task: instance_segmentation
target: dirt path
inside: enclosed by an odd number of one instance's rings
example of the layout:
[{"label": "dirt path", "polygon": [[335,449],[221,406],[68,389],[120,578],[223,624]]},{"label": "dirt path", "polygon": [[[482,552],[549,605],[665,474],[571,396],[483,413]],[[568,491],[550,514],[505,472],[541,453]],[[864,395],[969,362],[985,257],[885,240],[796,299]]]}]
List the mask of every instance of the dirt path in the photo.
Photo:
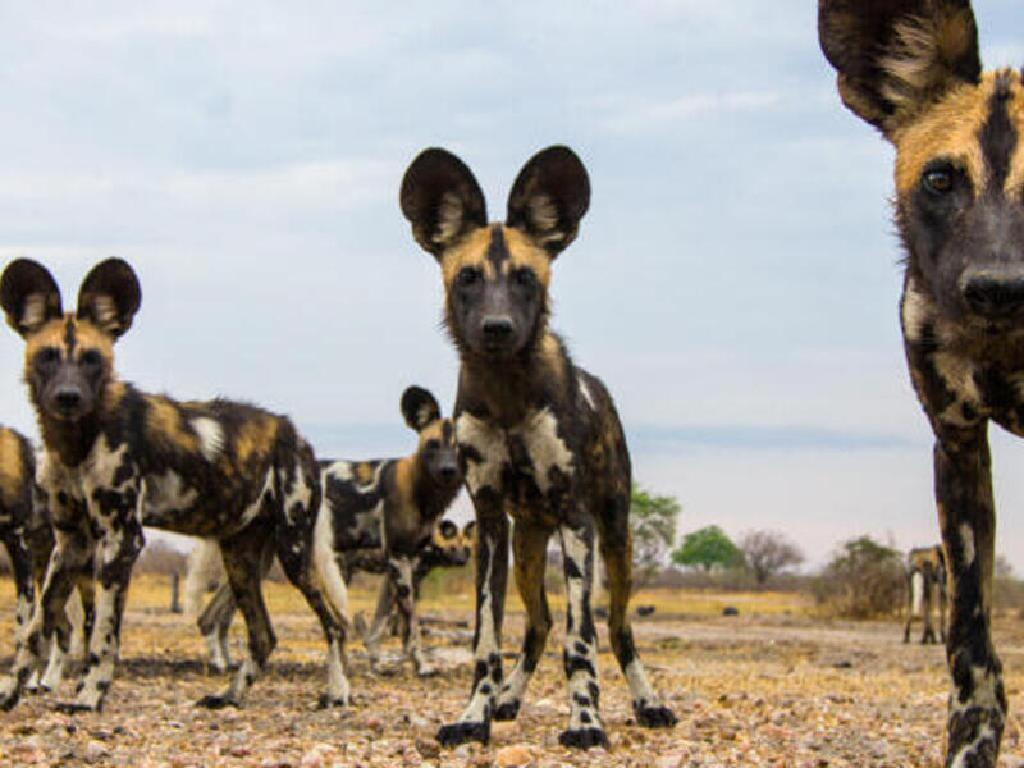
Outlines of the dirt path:
[{"label": "dirt path", "polygon": [[[213,713],[193,707],[193,701],[223,682],[206,674],[200,642],[188,618],[131,610],[126,620],[124,659],[104,713],[71,718],[51,711],[56,696],[31,698],[11,713],[0,715],[0,765],[238,766],[489,766],[503,749],[522,745],[538,766],[585,765],[630,766],[787,766],[815,768],[829,766],[939,766],[946,689],[943,653],[938,647],[903,646],[895,624],[826,624],[784,618],[647,621],[637,625],[641,652],[681,720],[674,731],[647,732],[632,724],[627,690],[603,641],[600,662],[603,713],[612,748],[582,756],[559,747],[556,739],[568,712],[560,662],[560,635],[557,628],[517,724],[496,724],[492,745],[439,752],[432,738],[438,724],[457,716],[470,683],[468,644],[457,638],[427,638],[443,673],[434,678],[416,679],[406,667],[387,677],[371,677],[360,645],[352,649],[351,664],[356,703],[348,712],[316,711],[313,706],[322,685],[322,649],[312,618],[303,613],[274,615],[279,642],[269,673],[258,682],[245,709]],[[1024,630],[1008,624],[998,634],[1006,664],[1012,711],[1024,711]],[[1002,765],[1024,765],[1019,724],[1014,716],[1008,729]],[[514,614],[508,619],[506,649],[518,648],[523,618]],[[0,638],[9,637],[9,620],[5,610]],[[72,696],[72,683],[66,683],[61,698]]]}]

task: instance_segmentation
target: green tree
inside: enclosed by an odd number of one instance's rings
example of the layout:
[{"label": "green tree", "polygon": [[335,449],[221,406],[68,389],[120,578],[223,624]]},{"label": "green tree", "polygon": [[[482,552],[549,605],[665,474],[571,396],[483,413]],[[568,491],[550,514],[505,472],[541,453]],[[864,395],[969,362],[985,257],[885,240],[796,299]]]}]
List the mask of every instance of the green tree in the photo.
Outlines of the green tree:
[{"label": "green tree", "polygon": [[679,502],[672,496],[655,495],[634,484],[632,491],[630,516],[633,544],[634,574],[634,589],[639,589],[651,582],[664,562],[665,557],[675,540],[677,520],[681,510]]},{"label": "green tree", "polygon": [[894,547],[883,544],[866,535],[842,542],[816,580],[814,589],[817,600],[835,615],[860,619],[894,613],[902,603],[901,599],[905,581],[903,557]]},{"label": "green tree", "polygon": [[707,572],[716,566],[725,568],[741,564],[743,560],[743,554],[719,526],[711,525],[686,535],[680,547],[672,553],[672,560],[675,564],[688,567],[700,567]]}]

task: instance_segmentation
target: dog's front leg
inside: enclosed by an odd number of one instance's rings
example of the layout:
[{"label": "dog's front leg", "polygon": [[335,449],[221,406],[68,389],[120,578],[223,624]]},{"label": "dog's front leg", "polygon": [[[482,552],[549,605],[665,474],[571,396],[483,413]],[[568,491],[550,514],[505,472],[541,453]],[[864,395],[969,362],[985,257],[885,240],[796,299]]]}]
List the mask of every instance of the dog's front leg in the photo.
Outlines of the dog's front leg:
[{"label": "dog's front leg", "polygon": [[403,653],[412,660],[418,676],[429,676],[435,674],[433,667],[426,661],[421,644],[421,628],[418,615],[414,587],[414,572],[418,559],[405,556],[392,556],[389,560],[389,578],[394,581],[395,598],[402,620]]},{"label": "dog's front leg", "polygon": [[470,700],[457,722],[442,726],[437,735],[438,741],[445,746],[452,746],[475,740],[488,743],[496,696],[502,682],[501,634],[507,583],[508,561],[508,520],[502,507],[500,496],[491,488],[486,488],[481,492],[474,495],[477,517],[478,543],[476,557],[476,629],[474,639],[474,676]]},{"label": "dog's front leg", "polygon": [[952,591],[952,612],[947,648],[947,657],[952,678],[948,717],[947,768],[995,768],[1005,719],[1006,703],[1001,666],[991,639],[991,589],[993,566],[995,519],[989,450],[985,424],[975,428],[940,433],[934,450],[935,486],[942,536],[947,555]]},{"label": "dog's front leg", "polygon": [[138,491],[132,482],[116,491],[108,490],[90,495],[90,516],[100,532],[96,552],[96,566],[97,584],[94,626],[90,637],[84,675],[74,702],[60,705],[59,709],[69,713],[100,710],[112,682],[119,649],[122,620],[132,568],[145,542],[137,508]]},{"label": "dog's front leg", "polygon": [[[50,639],[51,667],[56,653],[61,669],[70,645],[70,631],[65,608],[73,583],[74,575],[92,555],[92,543],[76,524],[61,520],[55,524],[55,543],[51,552],[39,602],[26,629],[10,675],[0,682],[0,706],[7,711],[15,706],[31,673],[43,664],[44,638]],[[47,674],[40,684],[47,685],[55,676]]]}]

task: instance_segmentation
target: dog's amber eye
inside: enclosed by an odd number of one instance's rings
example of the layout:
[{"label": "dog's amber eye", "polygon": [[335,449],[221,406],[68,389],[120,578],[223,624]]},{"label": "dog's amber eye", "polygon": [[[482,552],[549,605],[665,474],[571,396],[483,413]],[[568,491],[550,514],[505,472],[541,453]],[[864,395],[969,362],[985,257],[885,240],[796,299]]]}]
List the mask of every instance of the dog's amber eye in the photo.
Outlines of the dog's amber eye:
[{"label": "dog's amber eye", "polygon": [[469,287],[477,283],[481,277],[481,273],[478,268],[470,267],[464,267],[459,272],[456,279],[458,286],[464,288]]},{"label": "dog's amber eye", "polygon": [[90,367],[95,367],[101,365],[102,361],[102,355],[96,350],[89,349],[83,352],[80,357],[80,362],[84,365]]},{"label": "dog's amber eye", "polygon": [[953,190],[954,182],[954,171],[950,168],[933,168],[926,171],[923,176],[923,185],[930,191],[937,194],[945,194]]}]

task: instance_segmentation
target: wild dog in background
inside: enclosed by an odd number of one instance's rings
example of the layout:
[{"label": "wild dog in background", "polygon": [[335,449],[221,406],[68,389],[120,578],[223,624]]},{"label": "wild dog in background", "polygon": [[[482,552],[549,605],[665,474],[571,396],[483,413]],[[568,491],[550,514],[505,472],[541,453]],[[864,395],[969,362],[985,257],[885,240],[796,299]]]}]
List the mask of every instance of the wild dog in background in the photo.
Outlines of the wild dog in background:
[{"label": "wild dog in background", "polygon": [[34,553],[30,544],[38,539],[40,526],[34,501],[35,459],[33,448],[28,439],[13,429],[0,426],[0,537],[7,552],[14,579],[17,598],[15,614],[15,654],[20,653],[25,640],[25,632],[32,614],[37,586],[34,579]]},{"label": "wild dog in background", "polygon": [[[418,605],[423,581],[434,569],[463,567],[468,564],[475,547],[475,523],[471,521],[460,530],[456,524],[449,520],[443,520],[436,527],[431,541],[420,553],[417,564],[413,572],[413,599]],[[408,631],[406,615],[397,608],[395,585],[388,579],[380,591],[372,624],[366,627],[360,614],[355,617],[354,626],[361,635],[372,659],[379,659],[379,642],[385,632],[404,637]]]},{"label": "wild dog in background", "polygon": [[941,642],[946,643],[946,619],[947,597],[945,557],[941,546],[913,549],[908,553],[907,564],[907,576],[908,610],[903,643],[909,643],[912,620],[916,617],[921,617],[923,625],[922,644],[937,643],[932,617],[932,608],[937,606]]},{"label": "wild dog in background", "polygon": [[974,14],[968,0],[819,0],[819,34],[824,54],[838,72],[838,88],[845,106],[881,131],[895,148],[895,218],[907,256],[902,303],[902,330],[912,382],[934,432],[935,491],[952,596],[947,653],[952,679],[948,718],[946,766],[995,767],[1007,712],[1001,665],[992,644],[991,623],[995,520],[987,427],[991,420],[1017,435],[1024,435],[1024,250],[1024,85],[1020,71],[982,72]]},{"label": "wild dog in background", "polygon": [[[548,329],[550,263],[576,236],[578,225],[589,204],[589,179],[580,159],[567,147],[555,146],[539,152],[523,167],[509,194],[506,222],[489,224],[484,197],[469,168],[445,149],[427,149],[412,162],[401,184],[400,205],[418,243],[439,261],[446,295],[445,322],[462,361],[454,419],[477,519],[475,671],[470,701],[456,723],[442,727],[437,737],[443,745],[489,740],[492,719],[509,720],[517,717],[528,682],[542,653],[552,623],[542,582],[548,541],[556,531],[561,545],[567,589],[567,630],[563,659],[570,692],[570,727],[559,736],[563,745],[585,748],[608,743],[599,716],[596,634],[590,605],[596,527],[610,588],[609,637],[616,658],[629,683],[637,722],[648,727],[671,726],[677,721],[649,683],[638,655],[626,611],[631,582],[632,548],[629,525],[631,469],[624,434],[610,396],[600,380],[574,365],[562,340]],[[502,678],[501,635],[508,566],[508,514],[514,518],[513,543],[516,582],[528,615],[523,648],[510,679]]]},{"label": "wild dog in background", "polygon": [[[426,675],[434,672],[423,655],[414,592],[423,556],[428,552],[436,524],[457,495],[463,482],[453,421],[443,418],[435,397],[425,389],[413,386],[406,389],[401,398],[401,410],[407,425],[420,435],[416,452],[404,458],[356,462],[346,461],[320,461],[323,505],[317,520],[316,545],[323,558],[342,570],[347,581],[355,570],[387,574],[378,599],[377,614],[385,619],[394,604],[402,617],[403,644],[406,655],[414,662],[418,674]],[[227,663],[227,633],[234,607],[231,594],[221,587],[199,617],[198,624],[209,645],[214,663]],[[365,636],[372,663],[377,664],[380,629],[375,620],[374,629]],[[272,559],[268,552],[263,558],[263,573],[269,570]],[[208,550],[203,559],[212,557]]]},{"label": "wild dog in background", "polygon": [[287,419],[249,405],[228,401],[178,402],[165,396],[145,394],[118,379],[114,371],[113,344],[129,328],[141,302],[141,289],[132,268],[119,258],[95,265],[80,286],[76,312],[64,313],[59,289],[50,272],[32,260],[11,261],[0,277],[0,302],[8,322],[26,341],[24,376],[39,422],[46,457],[37,479],[54,523],[55,542],[40,601],[15,660],[13,672],[0,689],[0,704],[9,709],[16,703],[29,674],[39,661],[42,637],[54,635],[65,651],[68,637],[64,608],[73,580],[86,562],[94,562],[98,584],[96,613],[85,671],[74,702],[60,707],[69,711],[98,711],[113,679],[126,593],[133,564],[143,545],[143,524],[219,540],[230,582],[249,629],[249,655],[226,690],[199,702],[212,707],[239,703],[276,644],[260,589],[259,554],[268,538],[274,537],[284,570],[320,619],[329,646],[327,703],[346,704],[350,695],[343,667],[345,588],[336,567],[327,584],[313,570],[313,526],[321,495],[314,454]]}]

